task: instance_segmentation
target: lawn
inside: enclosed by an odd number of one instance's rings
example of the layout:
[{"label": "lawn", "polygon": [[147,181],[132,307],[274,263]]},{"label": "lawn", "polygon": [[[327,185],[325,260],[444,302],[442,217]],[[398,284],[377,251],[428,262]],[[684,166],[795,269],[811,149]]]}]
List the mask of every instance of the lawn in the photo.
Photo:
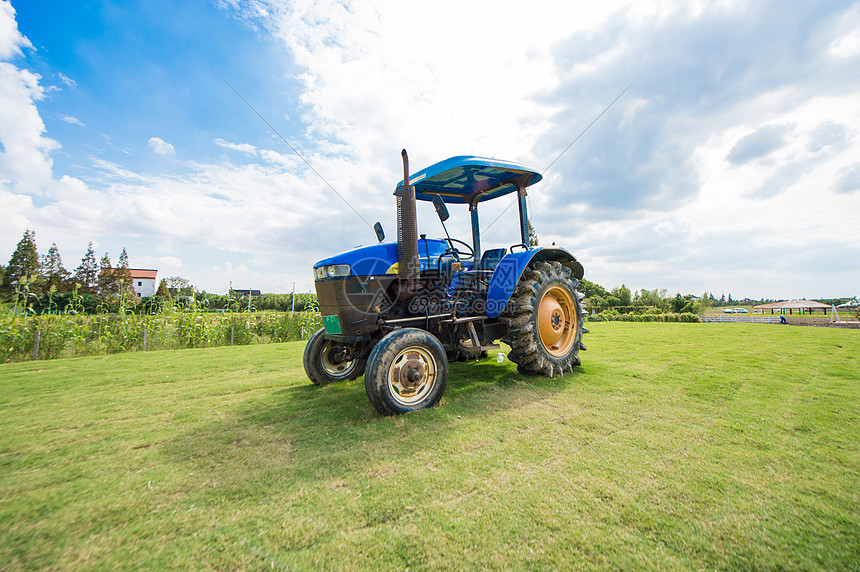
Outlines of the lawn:
[{"label": "lawn", "polygon": [[510,362],[452,363],[448,390],[439,407],[395,418],[378,417],[364,394],[363,379],[319,389],[308,382],[301,367],[302,343],[148,352],[0,365],[0,568],[375,569],[477,568],[860,569],[860,331],[753,324],[606,323],[592,324],[581,368],[561,378],[521,377]]}]

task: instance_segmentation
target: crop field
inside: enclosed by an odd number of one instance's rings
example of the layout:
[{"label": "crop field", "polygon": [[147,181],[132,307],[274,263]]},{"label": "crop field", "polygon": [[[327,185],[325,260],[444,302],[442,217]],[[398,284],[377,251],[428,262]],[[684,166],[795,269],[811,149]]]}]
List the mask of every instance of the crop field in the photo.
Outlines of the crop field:
[{"label": "crop field", "polygon": [[394,418],[378,417],[364,394],[363,379],[321,388],[311,385],[301,368],[302,342],[116,354],[0,365],[0,566],[3,570],[62,569],[594,569],[860,569],[860,331],[749,324],[626,323],[592,323],[582,367],[562,378],[521,377],[510,362],[485,361],[452,364],[448,390],[439,407]]},{"label": "crop field", "polygon": [[138,351],[242,345],[302,340],[322,326],[321,317],[313,310],[305,312],[230,312],[209,313],[198,310],[171,311],[153,314],[105,313],[90,315],[69,313],[17,316],[10,314],[0,315],[0,363],[33,359],[39,360]]}]

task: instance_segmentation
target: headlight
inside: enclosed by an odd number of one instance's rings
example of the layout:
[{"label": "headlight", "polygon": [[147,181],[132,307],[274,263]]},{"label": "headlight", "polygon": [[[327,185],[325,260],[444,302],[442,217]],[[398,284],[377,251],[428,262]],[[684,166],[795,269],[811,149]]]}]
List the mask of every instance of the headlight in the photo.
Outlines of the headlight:
[{"label": "headlight", "polygon": [[345,276],[349,276],[351,272],[351,267],[347,264],[341,264],[335,265],[322,266],[314,269],[315,280]]}]

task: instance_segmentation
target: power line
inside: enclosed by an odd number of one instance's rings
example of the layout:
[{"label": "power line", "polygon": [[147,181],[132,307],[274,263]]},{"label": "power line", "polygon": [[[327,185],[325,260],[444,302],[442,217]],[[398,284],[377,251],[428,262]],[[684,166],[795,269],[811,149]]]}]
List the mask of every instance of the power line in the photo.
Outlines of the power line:
[{"label": "power line", "polygon": [[297,156],[348,206],[372,231],[374,227],[317,171],[298,151],[239,93],[230,83],[225,80],[224,81],[236,94],[290,149]]},{"label": "power line", "polygon": [[[619,100],[635,83],[635,78],[631,83],[620,92],[617,97],[602,110],[600,114],[596,116],[592,122],[557,156],[541,173],[541,175],[545,174],[579,139]],[[481,236],[491,228],[518,200],[515,200],[510,204],[481,232]]]},{"label": "power line", "polygon": [[543,175],[584,135],[619,99],[634,85],[636,81],[635,79],[609,104],[603,110],[560,154],[540,173]]}]

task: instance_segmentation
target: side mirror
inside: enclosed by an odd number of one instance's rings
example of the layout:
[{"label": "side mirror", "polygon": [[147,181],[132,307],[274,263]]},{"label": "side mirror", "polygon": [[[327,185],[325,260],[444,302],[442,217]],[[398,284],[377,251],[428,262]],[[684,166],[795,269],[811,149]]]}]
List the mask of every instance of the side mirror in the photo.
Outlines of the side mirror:
[{"label": "side mirror", "polygon": [[445,204],[441,196],[436,194],[433,199],[433,204],[437,213],[439,217],[442,222],[446,221],[449,217],[449,213]]},{"label": "side mirror", "polygon": [[376,222],[373,226],[373,230],[374,230],[377,238],[380,243],[384,240],[385,236],[382,226],[380,222]]}]

